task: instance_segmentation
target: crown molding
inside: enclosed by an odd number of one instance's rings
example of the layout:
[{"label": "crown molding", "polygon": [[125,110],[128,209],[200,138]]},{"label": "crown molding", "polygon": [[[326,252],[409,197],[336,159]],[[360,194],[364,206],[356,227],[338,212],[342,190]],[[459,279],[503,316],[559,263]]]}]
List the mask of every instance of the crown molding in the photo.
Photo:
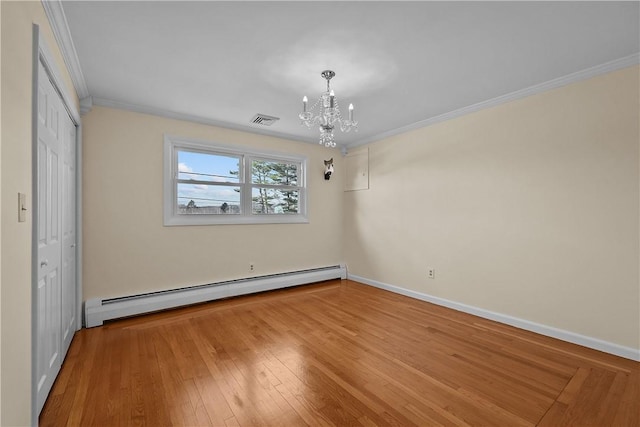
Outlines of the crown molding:
[{"label": "crown molding", "polygon": [[636,53],[631,55],[611,61],[538,84],[484,101],[413,123],[409,125],[381,133],[365,139],[360,140],[350,144],[346,144],[348,149],[378,141],[383,139],[466,115],[475,112],[527,97],[604,74],[631,66],[636,65],[640,63],[640,53]]},{"label": "crown molding", "polygon": [[[382,140],[386,138],[463,116],[468,114],[547,91],[635,65],[640,64],[640,52],[611,61],[516,91],[417,122],[409,125],[375,135],[340,147],[343,154],[352,148]],[[173,119],[186,121],[257,134],[308,143],[317,144],[317,138],[305,138],[279,132],[230,123],[189,114],[174,112],[160,108],[132,104],[101,98],[92,97],[93,105],[126,110]]]},{"label": "crown molding", "polygon": [[[591,78],[631,66],[640,64],[640,52],[611,61],[557,78],[494,98],[439,115],[379,134],[351,143],[342,145],[340,149],[344,156],[350,149],[414,130],[422,128],[516,100],[554,89]],[[112,108],[121,109],[173,119],[193,122],[213,126],[308,143],[316,144],[318,139],[297,137],[289,134],[262,129],[257,129],[249,126],[239,125],[189,114],[174,112],[159,108],[126,103],[102,98],[92,97],[92,104]]]},{"label": "crown molding", "polygon": [[290,134],[264,129],[259,129],[249,126],[235,124],[231,123],[189,114],[176,112],[159,108],[122,102],[98,97],[91,97],[92,101],[92,106],[100,106],[104,107],[124,110],[166,118],[184,121],[235,130],[300,142],[317,144],[319,140],[310,138],[302,138]]},{"label": "crown molding", "polygon": [[89,92],[80,65],[76,50],[73,42],[68,24],[61,1],[59,0],[41,0],[44,9],[70,75],[73,84],[79,99],[88,98]]},{"label": "crown molding", "polygon": [[79,102],[80,108],[80,113],[83,115],[91,111],[91,110],[93,106],[93,98],[90,96],[86,96],[88,97],[81,98]]},{"label": "crown molding", "polygon": [[[225,122],[194,115],[174,112],[158,108],[115,101],[103,98],[91,98],[81,68],[62,5],[61,0],[40,0],[43,6],[66,64],[79,99],[85,102],[81,106],[81,113],[85,114],[94,105],[123,109],[136,112],[219,127],[309,143],[317,143],[317,139],[300,137],[284,133]],[[497,97],[419,121],[408,125],[371,136],[342,146],[342,151],[378,141],[397,135],[463,116],[472,113],[567,85],[631,66],[640,64],[640,52],[611,61]]]}]

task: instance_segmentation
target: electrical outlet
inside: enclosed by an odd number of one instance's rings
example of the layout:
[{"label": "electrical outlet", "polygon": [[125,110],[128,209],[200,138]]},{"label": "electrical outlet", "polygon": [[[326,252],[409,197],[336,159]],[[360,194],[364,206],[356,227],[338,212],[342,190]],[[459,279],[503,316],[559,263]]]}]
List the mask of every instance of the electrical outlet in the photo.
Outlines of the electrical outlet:
[{"label": "electrical outlet", "polygon": [[249,266],[250,271],[254,271],[254,265],[252,262]]},{"label": "electrical outlet", "polygon": [[435,269],[433,268],[428,268],[428,278],[433,279],[435,278]]}]

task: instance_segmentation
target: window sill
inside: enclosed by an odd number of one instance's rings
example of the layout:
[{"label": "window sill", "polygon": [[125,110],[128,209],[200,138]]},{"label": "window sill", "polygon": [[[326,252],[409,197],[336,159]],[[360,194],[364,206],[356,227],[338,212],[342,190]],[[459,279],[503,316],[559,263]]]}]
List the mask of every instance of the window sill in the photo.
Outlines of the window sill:
[{"label": "window sill", "polygon": [[304,224],[310,222],[306,216],[298,215],[257,215],[251,216],[225,215],[214,217],[202,215],[197,217],[196,216],[180,217],[176,216],[169,218],[165,218],[164,222],[164,226],[190,226],[213,225],[230,225],[253,224]]}]

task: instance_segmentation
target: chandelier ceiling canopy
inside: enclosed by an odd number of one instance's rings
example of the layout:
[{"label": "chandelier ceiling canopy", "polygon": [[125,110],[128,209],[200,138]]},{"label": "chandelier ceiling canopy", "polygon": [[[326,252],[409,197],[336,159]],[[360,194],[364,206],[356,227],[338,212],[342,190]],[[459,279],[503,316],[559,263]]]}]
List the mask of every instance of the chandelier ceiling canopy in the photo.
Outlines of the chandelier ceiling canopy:
[{"label": "chandelier ceiling canopy", "polygon": [[333,131],[337,124],[343,132],[348,132],[352,129],[357,132],[358,128],[358,122],[353,120],[354,114],[354,108],[353,104],[349,104],[349,111],[348,120],[342,117],[338,100],[334,92],[330,87],[330,80],[335,76],[335,72],[330,70],[325,70],[320,74],[327,82],[327,86],[326,90],[312,106],[308,109],[308,100],[306,96],[303,97],[303,110],[299,115],[302,124],[310,128],[315,125],[319,125],[320,134],[319,143],[328,147],[336,147],[335,137]]}]

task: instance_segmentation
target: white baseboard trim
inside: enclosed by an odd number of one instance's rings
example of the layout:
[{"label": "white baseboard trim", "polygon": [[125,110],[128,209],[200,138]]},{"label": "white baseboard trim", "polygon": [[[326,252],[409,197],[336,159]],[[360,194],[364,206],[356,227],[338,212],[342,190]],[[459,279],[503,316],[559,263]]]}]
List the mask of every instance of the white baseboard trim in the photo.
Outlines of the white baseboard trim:
[{"label": "white baseboard trim", "polygon": [[624,346],[545,325],[518,318],[453,301],[392,285],[348,273],[348,279],[399,294],[477,316],[557,339],[597,350],[632,360],[640,362],[640,350]]}]

